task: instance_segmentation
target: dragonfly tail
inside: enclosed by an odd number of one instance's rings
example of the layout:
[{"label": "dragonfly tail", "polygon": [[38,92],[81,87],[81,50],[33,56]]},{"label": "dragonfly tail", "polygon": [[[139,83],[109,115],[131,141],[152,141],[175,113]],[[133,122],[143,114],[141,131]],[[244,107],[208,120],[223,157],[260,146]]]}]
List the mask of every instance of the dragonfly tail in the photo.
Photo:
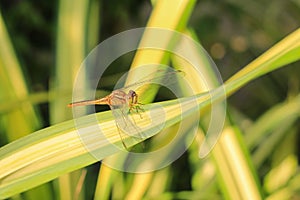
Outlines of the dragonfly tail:
[{"label": "dragonfly tail", "polygon": [[67,105],[69,107],[81,106],[92,105],[104,105],[108,104],[106,96],[105,98],[103,98],[95,100],[89,100],[74,102]]}]

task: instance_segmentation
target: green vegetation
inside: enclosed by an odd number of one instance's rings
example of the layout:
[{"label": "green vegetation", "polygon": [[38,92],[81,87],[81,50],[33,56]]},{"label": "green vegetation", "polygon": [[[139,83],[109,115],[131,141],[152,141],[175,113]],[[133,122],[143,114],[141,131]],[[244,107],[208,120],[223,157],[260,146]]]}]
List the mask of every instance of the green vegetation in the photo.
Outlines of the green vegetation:
[{"label": "green vegetation", "polygon": [[[300,24],[300,5],[297,1],[255,2],[246,0],[238,1],[232,0],[223,2],[166,0],[151,1],[83,1],[60,0],[55,3],[35,3],[31,1],[4,1],[0,3],[0,156],[0,198],[23,199],[270,199],[300,199],[299,147],[299,130],[300,98],[299,94]],[[155,159],[145,160],[153,165],[158,165],[170,157],[170,152],[176,151],[179,143],[172,135],[178,128],[181,121],[185,135],[189,135],[190,125],[201,111],[200,121],[195,138],[185,153],[173,163],[161,169],[145,173],[128,173],[109,168],[104,162],[125,165],[129,158],[118,152],[94,127],[102,127],[103,134],[119,148],[123,148],[113,114],[104,107],[97,108],[99,113],[89,115],[89,109],[81,111],[80,128],[86,130],[85,145],[78,135],[79,126],[67,104],[72,101],[72,92],[75,79],[84,88],[89,81],[86,76],[77,74],[81,64],[91,50],[100,42],[125,30],[144,26],[163,28],[183,33],[200,42],[213,58],[224,81],[227,104],[225,123],[220,139],[206,158],[199,158],[199,147],[204,138],[210,113],[211,104],[218,101],[218,91],[211,97],[204,86],[205,80],[196,79],[191,86],[195,92],[194,99],[198,103],[192,106],[188,102],[192,99],[184,91],[182,83],[178,83],[185,96],[179,99],[185,106],[182,112],[178,109],[179,104],[177,100],[159,101],[170,97],[157,88],[139,91],[139,95],[150,94],[148,101],[158,100],[143,107],[148,115],[150,106],[157,105],[151,112],[158,115],[161,107],[166,114],[165,122],[156,117],[153,124],[144,134],[148,138],[142,151],[151,147],[158,148],[175,139],[169,150]],[[111,64],[100,81],[97,96],[101,97],[110,93],[119,77],[130,69],[151,63],[167,64],[183,71],[187,79],[192,80],[195,76],[190,63],[179,56],[166,51],[157,51],[148,49],[129,53],[119,58]],[[216,85],[217,78],[207,55],[197,49],[185,49],[204,65],[202,75]],[[131,145],[142,142],[125,136],[125,143]],[[157,135],[154,131],[164,122],[167,128]],[[171,48],[185,48],[183,41],[178,41]],[[127,84],[136,82],[138,77],[128,76]],[[88,150],[92,150],[103,162],[99,162]],[[142,165],[130,163],[134,168]],[[148,73],[155,72],[155,68],[151,68]],[[146,34],[142,39],[147,40]]]}]

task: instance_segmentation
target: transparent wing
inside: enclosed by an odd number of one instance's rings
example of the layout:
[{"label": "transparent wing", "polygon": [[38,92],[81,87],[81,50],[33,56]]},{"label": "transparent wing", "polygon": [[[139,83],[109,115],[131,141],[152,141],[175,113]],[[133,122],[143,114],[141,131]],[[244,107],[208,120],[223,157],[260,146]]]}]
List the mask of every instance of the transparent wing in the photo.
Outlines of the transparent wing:
[{"label": "transparent wing", "polygon": [[138,127],[133,118],[129,114],[129,108],[128,106],[124,104],[122,107],[118,107],[110,106],[111,109],[115,119],[117,125],[120,132],[120,134],[125,134],[138,140],[138,141],[142,141],[140,140],[143,139],[142,131],[143,130]]},{"label": "transparent wing", "polygon": [[183,71],[174,69],[169,67],[166,68],[157,70],[157,71],[148,75],[146,75],[140,78],[137,82],[124,87],[128,73],[122,76],[115,86],[114,90],[115,89],[121,90],[127,93],[128,93],[129,90],[133,90],[136,91],[139,87],[150,84],[156,84],[166,86],[166,87],[175,83],[176,83],[179,77],[183,77],[185,75]]},{"label": "transparent wing", "polygon": [[[169,67],[166,67],[146,76],[141,77],[138,82],[129,85],[125,87],[122,87],[126,80],[127,74],[122,77],[115,86],[115,90],[123,90],[127,95],[130,89],[138,93],[138,88],[145,85],[149,85],[153,84],[162,85],[166,87],[177,82],[177,81],[180,76],[184,76],[184,72],[179,70],[175,70]],[[122,104],[122,106],[114,107],[116,106],[110,106],[111,109],[120,132],[121,139],[123,140],[121,134],[125,134],[136,140],[140,141],[144,138],[143,135],[143,129],[138,126],[133,116],[128,113],[130,109],[128,104]],[[138,117],[136,120],[145,124],[151,124],[151,119],[145,117],[142,119]],[[148,94],[143,93],[144,98]],[[147,91],[149,92],[149,88]]]}]

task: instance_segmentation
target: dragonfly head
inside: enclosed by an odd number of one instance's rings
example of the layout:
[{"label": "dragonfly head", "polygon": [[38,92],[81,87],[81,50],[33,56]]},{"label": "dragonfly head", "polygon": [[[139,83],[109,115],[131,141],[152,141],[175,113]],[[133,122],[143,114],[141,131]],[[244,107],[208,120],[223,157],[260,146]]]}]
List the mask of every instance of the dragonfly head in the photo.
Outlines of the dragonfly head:
[{"label": "dragonfly head", "polygon": [[129,94],[130,97],[134,97],[137,96],[136,92],[132,90],[130,90],[128,94]]},{"label": "dragonfly head", "polygon": [[136,102],[137,104],[137,100],[138,96],[135,91],[131,90],[130,90],[128,94],[130,99],[131,99],[131,102],[135,104]]}]

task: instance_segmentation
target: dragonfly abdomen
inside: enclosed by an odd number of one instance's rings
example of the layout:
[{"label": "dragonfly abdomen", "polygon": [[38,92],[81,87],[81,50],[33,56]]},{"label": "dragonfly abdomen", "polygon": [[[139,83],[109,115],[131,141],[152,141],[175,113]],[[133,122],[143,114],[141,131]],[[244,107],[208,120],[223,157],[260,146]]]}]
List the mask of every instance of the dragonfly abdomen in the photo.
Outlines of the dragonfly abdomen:
[{"label": "dragonfly abdomen", "polygon": [[94,100],[88,100],[80,101],[68,104],[68,107],[80,106],[93,105],[105,105],[109,104],[108,101],[109,101],[108,97],[105,97],[100,99]]}]

